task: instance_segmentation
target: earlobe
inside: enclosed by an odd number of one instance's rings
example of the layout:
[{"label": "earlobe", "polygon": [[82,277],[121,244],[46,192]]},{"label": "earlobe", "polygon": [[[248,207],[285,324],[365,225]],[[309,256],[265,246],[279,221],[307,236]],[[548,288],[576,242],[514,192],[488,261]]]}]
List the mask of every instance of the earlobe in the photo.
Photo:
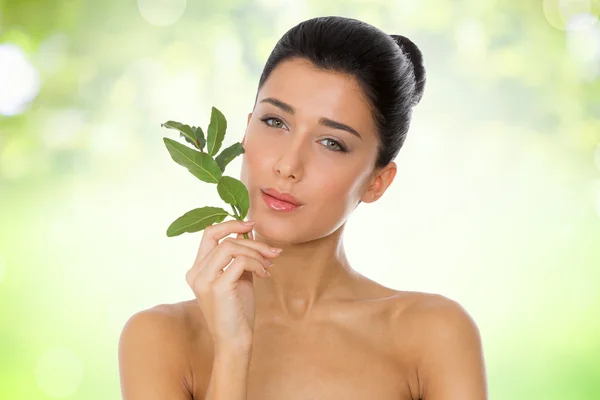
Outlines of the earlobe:
[{"label": "earlobe", "polygon": [[360,202],[370,203],[374,201],[377,196],[378,188],[377,190],[378,185],[377,181],[370,185],[366,192],[364,192],[360,199]]},{"label": "earlobe", "polygon": [[366,193],[365,194],[361,199],[361,201],[367,203],[371,203],[375,201],[379,196],[377,196],[377,194],[372,191],[370,191]]},{"label": "earlobe", "polygon": [[360,205],[360,202],[369,203],[373,201],[374,194],[376,193],[378,185],[378,177],[376,176],[369,184],[368,188],[365,191],[361,197],[359,203]]}]

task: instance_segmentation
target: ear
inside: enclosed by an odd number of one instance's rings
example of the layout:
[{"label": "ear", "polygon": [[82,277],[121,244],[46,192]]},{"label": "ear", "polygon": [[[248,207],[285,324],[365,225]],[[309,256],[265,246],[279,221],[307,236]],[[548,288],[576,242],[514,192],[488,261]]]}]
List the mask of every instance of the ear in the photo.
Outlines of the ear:
[{"label": "ear", "polygon": [[369,186],[362,196],[360,200],[366,203],[370,203],[375,201],[381,197],[393,181],[397,171],[397,165],[392,161],[386,166],[375,172],[373,177],[371,177]]}]

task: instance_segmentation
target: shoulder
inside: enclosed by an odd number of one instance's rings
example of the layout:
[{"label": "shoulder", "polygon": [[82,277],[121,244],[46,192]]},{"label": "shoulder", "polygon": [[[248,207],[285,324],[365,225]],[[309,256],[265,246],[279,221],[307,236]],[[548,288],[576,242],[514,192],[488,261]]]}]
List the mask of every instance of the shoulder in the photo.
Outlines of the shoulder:
[{"label": "shoulder", "polygon": [[[151,389],[159,393],[165,393],[172,397],[178,394],[183,398],[187,398],[192,388],[192,380],[190,352],[193,343],[194,331],[190,322],[190,301],[172,304],[162,304],[136,312],[128,319],[123,328],[119,339],[118,350],[119,366],[122,390],[125,398],[140,398],[151,388],[146,383],[151,380],[154,384]],[[151,396],[147,394],[146,398],[156,398]]]},{"label": "shoulder", "polygon": [[121,340],[127,339],[132,337],[139,339],[150,341],[155,341],[169,338],[169,345],[174,347],[187,345],[194,341],[202,327],[201,321],[203,321],[200,308],[197,306],[195,301],[185,301],[171,304],[161,304],[139,311],[134,314],[126,321],[121,334]]},{"label": "shoulder", "polygon": [[409,318],[419,325],[420,329],[426,330],[437,336],[446,336],[478,333],[478,329],[475,322],[471,316],[461,304],[450,298],[438,294],[415,292],[410,292],[409,299],[403,311],[406,317]]},{"label": "shoulder", "polygon": [[480,346],[480,332],[473,318],[461,304],[454,300],[439,294],[419,292],[398,292],[394,318],[396,329],[420,333],[412,336],[421,344],[420,351],[424,352],[437,346],[448,345],[454,345],[460,342],[474,346]]},{"label": "shoulder", "polygon": [[119,359],[137,358],[141,356],[161,358],[165,356],[176,358],[181,356],[180,348],[184,346],[185,336],[183,310],[181,304],[162,304],[134,313],[126,322],[119,337]]},{"label": "shoulder", "polygon": [[166,335],[170,335],[174,333],[180,333],[185,324],[185,308],[183,303],[176,303],[174,304],[162,304],[154,306],[150,308],[138,311],[129,318],[123,327],[122,336],[129,336],[160,337]]},{"label": "shoulder", "polygon": [[[479,399],[484,398],[486,389],[483,353],[480,332],[473,318],[460,303],[454,300],[438,294],[415,292],[406,292],[398,296],[403,299],[399,311],[398,318],[410,333],[411,342],[415,362],[423,392],[431,394],[423,398],[446,398]],[[442,397],[452,388],[454,394]]]},{"label": "shoulder", "polygon": [[190,344],[193,342],[193,338],[196,333],[191,322],[190,301],[170,304],[161,304],[136,312],[125,323],[119,338],[119,357],[122,361],[133,360],[159,363],[165,361],[173,368],[186,367],[189,363],[188,357]]}]

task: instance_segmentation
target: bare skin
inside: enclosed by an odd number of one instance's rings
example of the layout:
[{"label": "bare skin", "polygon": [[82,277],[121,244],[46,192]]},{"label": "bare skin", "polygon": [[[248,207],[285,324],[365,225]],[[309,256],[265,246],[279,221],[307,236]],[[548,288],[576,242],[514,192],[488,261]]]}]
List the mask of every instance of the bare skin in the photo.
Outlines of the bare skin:
[{"label": "bare skin", "polygon": [[[241,177],[250,194],[251,206],[247,219],[255,221],[254,240],[284,249],[269,269],[271,276],[266,278],[253,276],[255,315],[251,357],[248,361],[247,399],[380,399],[487,400],[484,362],[478,329],[466,311],[456,302],[439,295],[393,290],[366,278],[354,270],[346,258],[342,238],[346,221],[359,202],[370,203],[380,198],[395,178],[396,166],[393,162],[382,168],[372,170],[377,153],[377,137],[369,106],[355,79],[341,74],[316,69],[306,60],[288,60],[278,66],[261,89],[242,142],[245,149]],[[205,399],[215,355],[213,342],[197,300],[182,303],[163,305],[139,312],[129,320],[122,333],[119,350],[121,381],[124,399]],[[291,193],[304,204],[289,214],[269,209],[262,200],[260,189],[271,188]],[[321,116],[351,126],[360,136],[318,123]],[[336,142],[347,149],[347,153],[337,152]],[[391,261],[388,268],[398,268]]]},{"label": "bare skin", "polygon": [[[475,325],[459,305],[443,296],[423,293],[395,291],[365,280],[356,286],[361,299],[356,298],[322,305],[309,320],[292,322],[273,318],[257,321],[248,378],[248,399],[372,399],[408,400],[427,399],[487,399],[480,340]],[[204,399],[208,387],[214,355],[212,339],[203,326],[204,320],[195,299],[181,303],[160,305],[137,314],[130,322],[132,331],[127,359],[122,360],[122,380],[128,382],[124,394],[130,387],[132,395],[123,399]]]}]

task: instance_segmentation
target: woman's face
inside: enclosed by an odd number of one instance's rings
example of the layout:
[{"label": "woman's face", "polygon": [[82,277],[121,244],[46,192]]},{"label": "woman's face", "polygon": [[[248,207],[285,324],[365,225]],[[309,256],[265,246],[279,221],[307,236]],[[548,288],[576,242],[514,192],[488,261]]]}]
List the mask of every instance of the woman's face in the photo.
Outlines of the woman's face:
[{"label": "woman's face", "polygon": [[[245,149],[242,162],[241,179],[248,189],[250,197],[249,220],[256,221],[255,230],[257,234],[279,243],[300,243],[329,235],[342,225],[356,206],[370,184],[373,164],[377,155],[377,141],[375,127],[368,104],[355,79],[338,73],[319,70],[303,58],[283,61],[274,69],[259,92],[255,109],[248,117],[248,124],[242,143]],[[291,212],[275,211],[268,207],[262,197],[261,191],[270,188],[291,194],[303,204]],[[332,121],[347,126],[354,134],[337,126]]]}]

